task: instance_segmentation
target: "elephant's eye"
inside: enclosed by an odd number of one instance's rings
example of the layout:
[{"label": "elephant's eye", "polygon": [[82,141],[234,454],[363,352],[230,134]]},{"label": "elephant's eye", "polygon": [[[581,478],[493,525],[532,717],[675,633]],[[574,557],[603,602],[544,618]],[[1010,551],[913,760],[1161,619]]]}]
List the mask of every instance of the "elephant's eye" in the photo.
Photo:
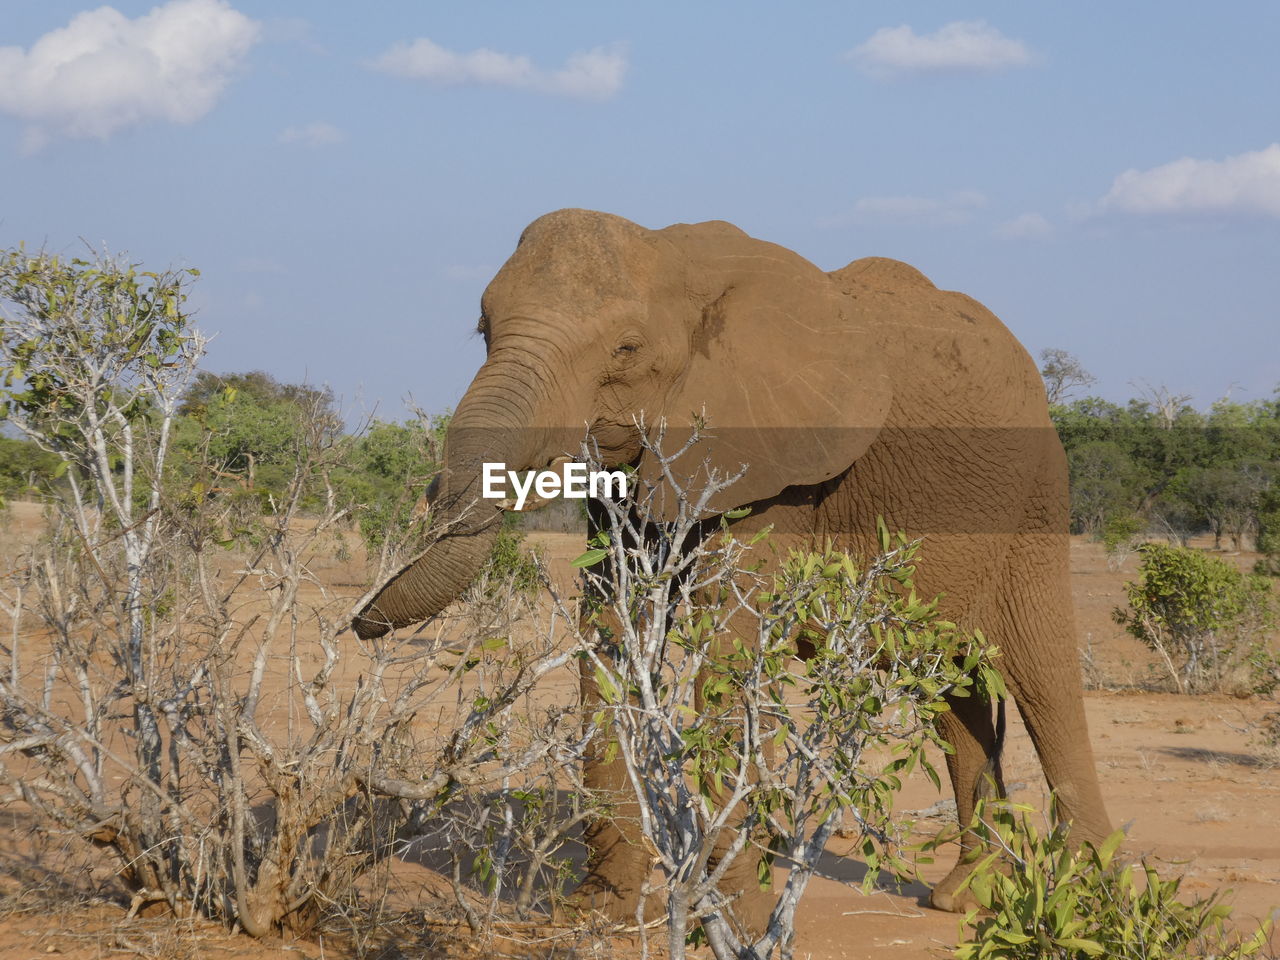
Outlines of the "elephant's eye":
[{"label": "elephant's eye", "polygon": [[620,358],[627,358],[633,355],[639,350],[640,344],[634,341],[624,341],[615,348],[614,356]]}]

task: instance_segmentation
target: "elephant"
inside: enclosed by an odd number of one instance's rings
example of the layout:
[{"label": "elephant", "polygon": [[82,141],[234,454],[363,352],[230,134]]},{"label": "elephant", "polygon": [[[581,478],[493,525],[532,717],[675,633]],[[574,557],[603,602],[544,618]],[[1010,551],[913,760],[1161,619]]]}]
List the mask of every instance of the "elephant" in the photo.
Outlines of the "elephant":
[{"label": "elephant", "polygon": [[[1024,348],[994,314],[964,294],[939,290],[919,271],[900,261],[869,256],[828,274],[799,255],[718,220],[649,230],[614,214],[566,208],[533,221],[483,294],[479,326],[488,353],[452,417],[445,443],[445,469],[433,510],[447,532],[377,591],[354,619],[357,634],[366,639],[434,616],[460,595],[482,568],[497,532],[499,510],[474,510],[484,461],[532,471],[561,462],[587,429],[603,464],[653,468],[639,435],[643,424],[711,424],[710,464],[728,474],[747,469],[716,509],[749,505],[744,531],[772,524],[775,535],[827,539],[867,557],[877,552],[876,521],[924,541],[915,585],[922,596],[942,595],[940,613],[965,628],[980,628],[1002,651],[997,663],[1075,838],[1100,843],[1110,832],[1087,729],[1068,578],[1067,461],[1050,419],[1042,380]],[[953,751],[946,760],[961,825],[968,824],[991,771],[998,777],[1004,713],[978,697],[954,698],[938,723]],[[611,917],[630,918],[648,862],[633,827],[620,818],[590,827],[591,866],[584,886]],[[961,910],[957,888],[968,870],[963,857],[930,894],[936,909]],[[588,759],[588,785],[621,790],[619,765]]]}]

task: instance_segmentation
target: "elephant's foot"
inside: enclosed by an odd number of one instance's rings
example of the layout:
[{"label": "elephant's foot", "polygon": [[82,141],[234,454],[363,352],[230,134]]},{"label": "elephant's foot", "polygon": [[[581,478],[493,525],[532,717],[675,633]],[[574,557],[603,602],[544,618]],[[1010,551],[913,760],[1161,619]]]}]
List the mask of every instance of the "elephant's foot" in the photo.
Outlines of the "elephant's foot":
[{"label": "elephant's foot", "polygon": [[741,891],[733,901],[730,907],[735,923],[741,935],[751,940],[756,940],[763,936],[768,927],[770,916],[777,902],[777,896],[774,889],[761,889],[758,883],[753,879],[747,887]]},{"label": "elephant's foot", "polygon": [[935,909],[946,912],[963,913],[978,905],[969,888],[959,891],[960,885],[971,872],[973,864],[963,859],[957,863],[946,877],[935,885],[930,895],[930,905]]},{"label": "elephant's foot", "polygon": [[[611,925],[633,926],[636,922],[641,891],[639,885],[642,880],[639,876],[616,879],[600,873],[590,873],[566,899],[568,909],[584,917],[596,917]],[[644,918],[646,923],[658,919],[664,914],[665,900],[655,895],[645,899]]]},{"label": "elephant's foot", "polygon": [[[634,926],[636,922],[640,891],[635,878],[627,878],[627,882],[619,882],[597,873],[590,873],[566,900],[568,909],[582,917],[596,917],[611,925]],[[736,925],[742,933],[754,938],[763,934],[776,901],[775,893],[771,890],[763,890],[754,881],[733,899],[730,909]],[[648,923],[664,918],[666,906],[665,896],[653,895],[645,899],[644,922]]]}]

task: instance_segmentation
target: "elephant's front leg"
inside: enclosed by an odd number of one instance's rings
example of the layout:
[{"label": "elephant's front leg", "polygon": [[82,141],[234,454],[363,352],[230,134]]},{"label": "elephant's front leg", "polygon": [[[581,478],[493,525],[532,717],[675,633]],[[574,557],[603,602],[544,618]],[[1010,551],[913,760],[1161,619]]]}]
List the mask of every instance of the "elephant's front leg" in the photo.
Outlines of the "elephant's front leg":
[{"label": "elephant's front leg", "polygon": [[[584,756],[583,785],[593,798],[604,806],[604,812],[588,823],[583,833],[588,854],[585,877],[572,898],[575,906],[584,911],[599,913],[611,921],[625,923],[634,921],[643,886],[651,872],[650,859],[643,846],[637,800],[623,760],[617,756],[607,759],[610,736],[606,728],[591,741]],[[592,664],[585,657],[580,663],[580,700],[587,723],[601,701]],[[647,917],[654,917],[662,903],[645,904]],[[583,630],[595,630],[594,625],[583,623]]]},{"label": "elephant's front leg", "polygon": [[[610,736],[606,729],[591,742],[584,762],[584,786],[608,805],[608,813],[591,822],[583,834],[588,851],[587,874],[572,899],[580,910],[598,912],[614,922],[634,923],[644,883],[654,875],[654,865],[644,843],[634,786],[620,757],[608,760]],[[759,883],[759,853],[752,846],[739,853],[727,869],[719,887],[732,903],[732,914],[742,935],[759,936],[764,930],[775,901],[775,892]],[[601,701],[592,665],[586,660],[580,661],[580,690],[585,716],[590,716]],[[738,611],[729,629],[750,642],[759,623],[749,611]],[[734,841],[731,832],[719,835],[707,869],[712,869]],[[667,906],[664,896],[651,896],[645,902],[645,921],[657,918]],[[701,677],[694,706],[699,715],[705,716],[709,708],[701,694]],[[733,648],[726,635],[710,655],[722,656]],[[613,614],[607,610],[600,615],[606,620]]]}]

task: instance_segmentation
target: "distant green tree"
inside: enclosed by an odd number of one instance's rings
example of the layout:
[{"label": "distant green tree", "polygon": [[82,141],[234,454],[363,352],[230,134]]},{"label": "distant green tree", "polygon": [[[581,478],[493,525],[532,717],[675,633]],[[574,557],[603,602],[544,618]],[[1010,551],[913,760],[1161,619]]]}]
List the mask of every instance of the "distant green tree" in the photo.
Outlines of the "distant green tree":
[{"label": "distant green tree", "polygon": [[[1093,396],[1050,407],[1050,414],[1072,465],[1072,496],[1074,529],[1094,531],[1125,501],[1137,516],[1144,517],[1172,539],[1185,544],[1192,535],[1208,530],[1219,540],[1228,535],[1241,547],[1247,534],[1260,529],[1258,496],[1274,476],[1280,475],[1280,388],[1275,398],[1241,403],[1220,399],[1203,414],[1189,405],[1187,396],[1144,385],[1143,395],[1122,406]],[[1107,478],[1106,468],[1121,465],[1124,476]]]},{"label": "distant green tree", "polygon": [[1086,443],[1100,441],[1118,442],[1129,425],[1128,413],[1124,408],[1098,397],[1087,397],[1068,404],[1055,405],[1050,408],[1050,415],[1065,449],[1069,452]]},{"label": "distant green tree", "polygon": [[1255,401],[1245,404],[1232,403],[1224,399],[1213,403],[1207,416],[1205,425],[1207,449],[1203,464],[1214,465],[1244,461],[1275,461],[1280,459],[1280,413],[1275,402],[1267,401]]},{"label": "distant green tree", "polygon": [[1096,440],[1080,445],[1068,453],[1071,491],[1071,512],[1072,526],[1075,531],[1090,534],[1098,534],[1109,518],[1121,514],[1131,513],[1133,509],[1135,484],[1137,474],[1133,463],[1120,445],[1114,441]]},{"label": "distant green tree", "polygon": [[336,410],[333,394],[329,388],[281,382],[269,373],[260,370],[248,372],[217,374],[200,370],[191,387],[184,395],[179,414],[185,416],[193,415],[225,398],[227,394],[249,397],[260,403],[285,402],[295,406],[312,405],[331,418],[335,428],[341,428],[341,420]]},{"label": "distant green tree", "polygon": [[1257,549],[1262,555],[1255,568],[1258,573],[1273,576],[1280,576],[1280,476],[1278,476],[1267,489],[1262,492],[1258,499],[1257,526]]},{"label": "distant green tree", "polygon": [[1223,536],[1230,536],[1235,549],[1241,549],[1245,535],[1254,527],[1258,514],[1259,498],[1280,470],[1275,463],[1250,459],[1216,466],[1187,468],[1180,471],[1171,487],[1171,493],[1193,508],[1201,522],[1214,535],[1215,549],[1220,549]]},{"label": "distant green tree", "polygon": [[418,518],[425,520],[427,487],[441,469],[443,438],[450,416],[446,415],[422,415],[403,424],[373,420],[362,434],[349,440],[345,469],[335,477],[341,496],[360,506],[358,525],[367,545],[376,548],[382,546],[389,532],[403,529]]},{"label": "distant green tree", "polygon": [[1145,510],[1168,486],[1180,470],[1205,464],[1207,447],[1204,416],[1183,403],[1174,410],[1168,406],[1156,407],[1144,400],[1130,400],[1127,412],[1127,426],[1122,439],[1126,452],[1136,467],[1139,507]]},{"label": "distant green tree", "polygon": [[0,436],[0,498],[10,499],[48,491],[59,482],[62,470],[61,461],[56,455],[43,449],[33,441]]},{"label": "distant green tree", "polygon": [[319,427],[334,439],[342,433],[343,423],[330,391],[305,385],[281,383],[265,372],[216,375],[201,371],[183,398],[174,438],[175,456],[174,482],[202,494],[209,491],[238,489],[262,498],[281,495],[295,470],[299,447],[304,446],[304,431]]},{"label": "distant green tree", "polygon": [[1147,513],[1154,529],[1158,530],[1174,544],[1185,547],[1189,545],[1191,538],[1203,530],[1203,520],[1199,511],[1192,505],[1172,491],[1166,490],[1152,500]]}]

